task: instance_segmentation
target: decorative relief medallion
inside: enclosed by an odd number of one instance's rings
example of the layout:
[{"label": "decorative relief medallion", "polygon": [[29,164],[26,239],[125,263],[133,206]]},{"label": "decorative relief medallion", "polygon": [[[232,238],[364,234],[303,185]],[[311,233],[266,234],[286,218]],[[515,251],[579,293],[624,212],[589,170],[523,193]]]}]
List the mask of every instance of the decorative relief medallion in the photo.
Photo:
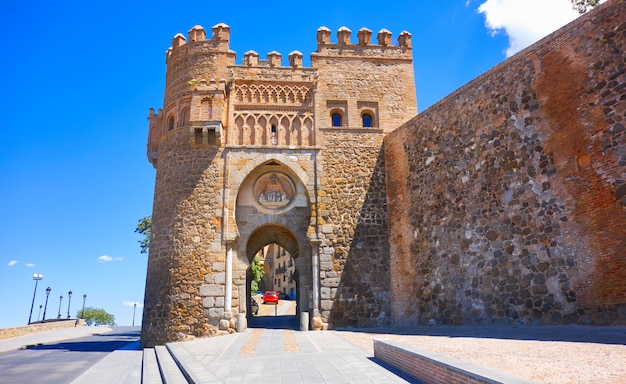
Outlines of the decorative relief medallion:
[{"label": "decorative relief medallion", "polygon": [[259,177],[255,183],[254,191],[257,202],[263,207],[271,209],[279,209],[284,207],[290,203],[292,199],[295,190],[294,185],[290,178],[285,174],[278,172],[268,172]]}]

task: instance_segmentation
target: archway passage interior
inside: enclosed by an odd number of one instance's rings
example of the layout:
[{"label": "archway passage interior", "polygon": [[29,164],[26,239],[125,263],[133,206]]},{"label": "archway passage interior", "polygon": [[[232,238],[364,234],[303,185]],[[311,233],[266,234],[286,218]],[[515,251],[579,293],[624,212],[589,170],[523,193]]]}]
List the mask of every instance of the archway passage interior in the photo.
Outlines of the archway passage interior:
[{"label": "archway passage interior", "polygon": [[[253,274],[250,267],[247,272],[246,287],[248,326],[254,328],[297,329],[298,319],[301,308],[299,291],[300,283],[300,274],[297,266],[304,263],[298,262],[299,248],[298,243],[291,231],[279,225],[274,224],[261,227],[253,232],[246,246],[246,254],[251,267],[255,258],[265,272],[262,280],[258,282],[258,290],[253,289]],[[267,291],[276,291],[279,298],[278,303],[264,303],[263,294]],[[254,316],[250,305],[255,301],[260,310]]]}]

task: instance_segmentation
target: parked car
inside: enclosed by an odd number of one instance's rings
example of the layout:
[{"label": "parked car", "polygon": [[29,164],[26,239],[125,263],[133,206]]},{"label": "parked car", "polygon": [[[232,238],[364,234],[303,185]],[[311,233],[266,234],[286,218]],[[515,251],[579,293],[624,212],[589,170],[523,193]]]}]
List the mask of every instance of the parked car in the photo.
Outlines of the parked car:
[{"label": "parked car", "polygon": [[291,298],[286,292],[282,292],[280,295],[280,299],[287,300],[291,300]]},{"label": "parked car", "polygon": [[263,296],[263,302],[264,304],[269,303],[273,303],[278,304],[279,300],[279,297],[277,292],[275,291],[266,291],[264,295]]},{"label": "parked car", "polygon": [[250,306],[252,315],[257,315],[259,310],[259,305],[258,303],[254,298],[250,298]]}]

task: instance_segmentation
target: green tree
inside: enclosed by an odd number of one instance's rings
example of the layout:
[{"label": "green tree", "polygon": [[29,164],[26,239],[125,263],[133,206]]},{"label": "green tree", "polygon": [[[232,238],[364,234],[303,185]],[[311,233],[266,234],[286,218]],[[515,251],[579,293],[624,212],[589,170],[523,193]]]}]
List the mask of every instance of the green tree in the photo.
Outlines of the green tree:
[{"label": "green tree", "polygon": [[573,8],[579,12],[581,14],[585,13],[590,8],[592,8],[598,5],[600,0],[569,0],[572,2]]},{"label": "green tree", "polygon": [[115,319],[114,315],[108,313],[103,309],[96,308],[90,307],[84,308],[84,314],[82,309],[77,312],[77,318],[83,318],[88,326],[94,325],[97,326],[102,325],[106,325],[115,326]]},{"label": "green tree", "polygon": [[255,256],[251,264],[251,270],[252,276],[251,287],[250,285],[251,292],[256,292],[259,288],[258,284],[263,277],[265,272],[258,256]]},{"label": "green tree", "polygon": [[141,249],[141,253],[148,253],[150,245],[151,227],[151,216],[146,216],[139,220],[138,224],[135,230],[135,232],[145,236],[143,239],[138,241],[140,244]]}]

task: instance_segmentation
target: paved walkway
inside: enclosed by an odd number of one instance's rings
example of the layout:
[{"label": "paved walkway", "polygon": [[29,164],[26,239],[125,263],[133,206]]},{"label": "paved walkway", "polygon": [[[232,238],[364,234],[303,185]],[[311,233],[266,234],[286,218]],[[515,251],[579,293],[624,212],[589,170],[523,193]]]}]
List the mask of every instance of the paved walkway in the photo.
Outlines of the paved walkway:
[{"label": "paved walkway", "polygon": [[194,360],[202,366],[195,369],[199,378],[204,382],[243,383],[407,383],[416,381],[401,377],[395,372],[387,369],[374,361],[372,354],[345,340],[335,332],[303,332],[286,329],[270,329],[254,328],[241,333],[218,337],[211,340],[204,339],[181,343],[176,343],[175,355]]},{"label": "paved walkway", "polygon": [[[391,327],[366,330],[362,329],[341,330],[322,332],[302,332],[294,330],[297,326],[295,317],[279,316],[266,316],[253,319],[248,330],[242,333],[170,344],[174,356],[182,363],[193,368],[204,383],[222,382],[227,383],[404,383],[413,381],[378,364],[373,358],[372,339],[394,339],[432,351],[520,377],[544,383],[626,383],[626,327],[551,326],[503,327]],[[140,383],[141,353],[134,342],[124,350],[115,351],[80,376],[74,383]],[[109,332],[110,328],[81,327],[72,329],[48,332],[0,341],[0,352],[17,349],[28,345],[47,344],[96,333]]]}]

